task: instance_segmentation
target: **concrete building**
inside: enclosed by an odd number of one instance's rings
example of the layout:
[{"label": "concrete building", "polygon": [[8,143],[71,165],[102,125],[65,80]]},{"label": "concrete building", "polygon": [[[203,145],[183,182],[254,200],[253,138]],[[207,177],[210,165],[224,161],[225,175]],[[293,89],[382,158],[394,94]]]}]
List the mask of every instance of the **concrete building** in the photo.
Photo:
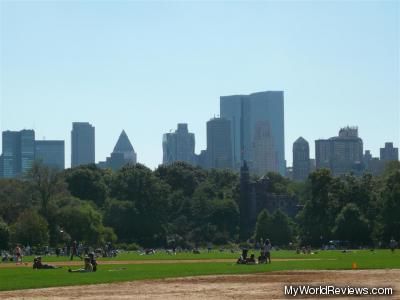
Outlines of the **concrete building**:
[{"label": "concrete building", "polygon": [[90,123],[86,122],[74,122],[73,127],[71,133],[71,167],[75,167],[81,165],[90,164],[95,163],[95,129]]},{"label": "concrete building", "polygon": [[278,160],[278,156],[274,146],[274,142],[273,138],[271,134],[269,123],[264,121],[260,121],[256,123],[253,140],[253,162],[251,165],[251,172],[259,176],[262,176],[269,172],[279,172]]},{"label": "concrete building", "polygon": [[47,167],[54,168],[62,171],[65,167],[65,145],[64,141],[60,140],[35,140],[35,160],[40,161]]},{"label": "concrete building", "polygon": [[328,140],[315,140],[316,160],[316,165],[317,169],[324,168],[329,168],[334,176],[339,176],[351,172],[357,175],[361,175],[363,171],[363,144],[362,139],[358,137],[358,127],[350,127],[348,126],[339,130],[339,136],[329,138]]},{"label": "concrete building", "polygon": [[244,95],[220,96],[220,116],[231,121],[232,131],[231,139],[232,141],[232,154],[234,169],[239,170],[245,159],[250,167],[252,174],[259,171],[253,167],[259,165],[265,158],[260,156],[254,157],[254,151],[258,151],[254,147],[254,143],[257,143],[257,138],[260,135],[255,134],[259,127],[260,121],[264,124],[268,124],[271,137],[270,141],[276,156],[277,169],[281,175],[285,174],[284,135],[284,96],[282,91],[268,91]]},{"label": "concrete building", "polygon": [[398,148],[393,147],[393,143],[391,142],[386,142],[384,148],[380,148],[380,159],[383,161],[398,161],[399,159]]},{"label": "concrete building", "polygon": [[310,163],[309,144],[303,137],[299,137],[293,144],[293,180],[298,181],[304,181],[307,179],[310,172]]},{"label": "concrete building", "polygon": [[233,164],[232,157],[231,127],[231,122],[224,118],[213,118],[207,122],[207,165],[209,168],[232,169]]},{"label": "concrete building", "polygon": [[18,177],[22,175],[28,171],[31,167],[34,160],[35,154],[35,132],[32,130],[23,130],[19,131],[3,131],[2,136],[2,177],[7,178],[13,178]]},{"label": "concrete building", "polygon": [[125,165],[130,164],[137,164],[137,155],[125,131],[123,129],[114,148],[112,153],[111,153],[110,157],[107,157],[105,162],[99,162],[98,167],[103,168],[109,168],[115,171],[121,168]]},{"label": "concrete building", "polygon": [[195,149],[195,134],[188,132],[188,125],[185,123],[180,123],[174,133],[167,133],[163,135],[163,164],[172,164],[173,162],[180,161],[186,162],[192,164],[196,164]]}]

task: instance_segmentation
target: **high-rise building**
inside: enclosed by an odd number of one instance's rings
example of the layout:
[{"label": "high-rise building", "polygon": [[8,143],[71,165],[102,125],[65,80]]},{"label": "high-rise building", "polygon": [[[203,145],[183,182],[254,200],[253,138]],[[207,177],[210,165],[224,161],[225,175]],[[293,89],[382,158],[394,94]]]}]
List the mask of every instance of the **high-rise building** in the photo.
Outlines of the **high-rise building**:
[{"label": "high-rise building", "polygon": [[271,134],[269,123],[264,121],[260,121],[256,123],[253,140],[253,160],[252,169],[254,173],[260,176],[264,175],[269,172],[279,172],[278,167],[277,151],[275,150],[273,138]]},{"label": "high-rise building", "polygon": [[109,168],[115,171],[121,168],[127,164],[137,164],[137,155],[125,131],[123,130],[120,135],[116,144],[110,156],[106,158],[106,161],[99,162],[98,165],[99,168]]},{"label": "high-rise building", "polygon": [[332,171],[333,175],[337,176],[352,172],[359,175],[363,170],[363,144],[362,139],[358,137],[358,127],[348,127],[340,129],[338,136],[329,138],[328,140],[315,140],[316,160],[316,164],[317,168],[328,168]]},{"label": "high-rise building", "polygon": [[183,161],[192,164],[196,164],[195,151],[195,134],[188,132],[188,125],[185,123],[180,123],[174,133],[167,133],[163,135],[163,164],[170,164],[177,161]]},{"label": "high-rise building", "polygon": [[398,148],[393,147],[393,143],[391,142],[386,142],[384,148],[380,148],[380,159],[383,161],[391,161],[395,160],[395,161],[399,160]]},{"label": "high-rise building", "polygon": [[64,141],[60,140],[35,140],[35,160],[40,161],[47,167],[54,168],[62,171],[65,167],[65,145]]},{"label": "high-rise building", "polygon": [[213,118],[207,122],[207,151],[206,149],[208,163],[207,164],[209,168],[230,169],[232,168],[232,153],[231,130],[231,122],[224,118]]},{"label": "high-rise building", "polygon": [[233,162],[235,170],[239,169],[245,159],[250,166],[251,173],[259,172],[253,167],[263,164],[264,157],[259,155],[254,157],[254,150],[259,154],[259,148],[254,146],[260,136],[255,132],[260,130],[259,123],[268,124],[270,135],[269,142],[273,144],[273,148],[276,156],[277,171],[284,176],[286,168],[284,150],[284,96],[282,91],[267,91],[245,95],[220,96],[220,116],[231,121],[232,131],[232,140]]},{"label": "high-rise building", "polygon": [[293,180],[298,181],[304,181],[307,179],[310,172],[310,166],[309,143],[303,137],[299,137],[293,144]]},{"label": "high-rise building", "polygon": [[34,160],[35,152],[35,134],[33,130],[22,130],[20,131],[3,131],[2,136],[2,177],[8,178],[12,178],[20,176],[26,172],[30,169]]},{"label": "high-rise building", "polygon": [[95,128],[90,123],[86,122],[74,122],[73,127],[71,133],[71,167],[75,167],[81,165],[90,164],[95,162]]}]

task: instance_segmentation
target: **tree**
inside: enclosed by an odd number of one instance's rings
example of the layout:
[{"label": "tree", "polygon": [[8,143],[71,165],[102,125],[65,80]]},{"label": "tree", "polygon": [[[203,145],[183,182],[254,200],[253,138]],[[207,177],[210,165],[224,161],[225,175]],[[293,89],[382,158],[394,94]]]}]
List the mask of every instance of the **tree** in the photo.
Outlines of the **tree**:
[{"label": "tree", "polygon": [[68,185],[68,188],[72,195],[82,200],[90,200],[100,207],[103,205],[108,195],[108,188],[106,183],[107,179],[106,178],[107,172],[98,168],[94,165],[85,165],[72,169],[66,173],[66,181]]},{"label": "tree", "polygon": [[135,241],[134,231],[136,226],[140,224],[136,224],[137,216],[137,210],[136,210],[133,202],[129,201],[122,201],[114,199],[110,199],[106,201],[104,211],[104,224],[113,228],[118,237],[120,242],[124,242],[131,243]]},{"label": "tree", "polygon": [[292,241],[293,228],[292,223],[288,216],[280,210],[276,210],[271,216],[270,221],[269,228],[267,229],[268,237],[273,244],[283,246],[287,245]]},{"label": "tree", "polygon": [[400,239],[400,162],[397,165],[397,170],[395,169],[396,165],[392,164],[393,169],[389,169],[390,172],[385,176],[385,183],[383,193],[383,203],[382,212],[380,216],[382,227],[382,233],[381,237],[387,241],[392,237],[398,240]]},{"label": "tree", "polygon": [[334,196],[335,194],[331,192],[335,182],[335,180],[331,175],[329,170],[325,169],[321,169],[309,175],[308,190],[309,198],[303,199],[303,208],[298,215],[298,220],[300,224],[300,229],[301,239],[303,243],[321,247],[321,244],[330,240],[331,236],[331,230],[334,225],[334,219],[337,215],[331,211],[336,206]]},{"label": "tree", "polygon": [[97,245],[102,244],[103,238],[102,234],[104,231],[101,214],[92,207],[89,203],[78,200],[74,200],[69,204],[61,208],[60,208],[58,217],[61,228],[69,234],[73,240],[77,240],[86,242],[91,245]]},{"label": "tree", "polygon": [[269,228],[271,223],[271,219],[269,214],[267,210],[263,209],[259,214],[257,218],[256,226],[254,236],[255,241],[260,241],[261,239],[265,240],[269,235]]},{"label": "tree", "polygon": [[333,233],[336,238],[340,240],[347,241],[357,244],[365,244],[370,242],[370,230],[368,222],[362,214],[356,204],[350,203],[345,206],[337,217],[335,222],[335,226],[333,229]]},{"label": "tree", "polygon": [[64,182],[61,178],[60,174],[56,169],[47,167],[40,162],[34,161],[31,168],[27,174],[28,180],[32,183],[35,190],[39,195],[40,205],[40,211],[43,216],[47,218],[49,211],[48,207],[50,202],[55,196],[56,194],[65,192],[65,187]]},{"label": "tree", "polygon": [[18,244],[34,246],[42,246],[48,244],[49,238],[48,224],[46,220],[36,212],[31,210],[26,210],[21,214],[17,220],[11,227],[11,240],[14,244]]},{"label": "tree", "polygon": [[8,249],[9,245],[10,235],[10,230],[9,228],[2,218],[0,218],[0,250]]}]

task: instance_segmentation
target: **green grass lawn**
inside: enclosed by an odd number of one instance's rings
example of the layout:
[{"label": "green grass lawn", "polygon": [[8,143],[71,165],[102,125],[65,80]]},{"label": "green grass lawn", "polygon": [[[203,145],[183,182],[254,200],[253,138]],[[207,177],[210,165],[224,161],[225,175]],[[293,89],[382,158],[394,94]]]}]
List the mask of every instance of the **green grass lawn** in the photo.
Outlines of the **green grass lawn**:
[{"label": "green grass lawn", "polygon": [[[233,274],[254,273],[284,270],[307,270],[330,269],[351,269],[352,262],[357,262],[359,269],[388,268],[400,268],[400,250],[393,254],[389,250],[369,251],[360,251],[345,253],[338,251],[321,251],[313,255],[298,255],[290,251],[280,251],[272,252],[272,258],[298,258],[302,259],[317,258],[322,260],[273,261],[272,265],[237,265],[233,263],[212,263],[208,262],[200,263],[123,265],[101,265],[101,261],[97,272],[83,274],[67,272],[67,267],[55,270],[34,270],[25,267],[11,268],[0,268],[0,290],[10,290],[58,286],[77,285],[151,279],[218,274]],[[162,254],[157,254],[153,256],[140,256],[134,253],[120,255],[119,260],[152,259],[178,259],[237,258],[237,254],[215,252],[217,253],[195,255],[191,254],[180,254],[173,256]],[[55,261],[54,257],[47,257],[46,261]]]}]

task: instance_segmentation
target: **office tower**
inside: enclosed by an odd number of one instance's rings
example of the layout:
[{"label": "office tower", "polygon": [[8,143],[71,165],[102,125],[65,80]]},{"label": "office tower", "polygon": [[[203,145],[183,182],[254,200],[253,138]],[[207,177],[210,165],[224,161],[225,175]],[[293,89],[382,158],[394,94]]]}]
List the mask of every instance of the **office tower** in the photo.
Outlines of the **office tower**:
[{"label": "office tower", "polygon": [[386,142],[384,148],[380,148],[380,159],[383,161],[391,161],[395,160],[395,161],[399,160],[398,148],[394,148],[392,142]]},{"label": "office tower", "polygon": [[208,162],[207,164],[209,168],[232,169],[232,154],[231,131],[231,122],[224,118],[213,118],[207,122],[207,158]]},{"label": "office tower", "polygon": [[304,181],[307,179],[310,172],[310,161],[309,148],[309,144],[303,137],[299,137],[293,144],[293,180],[298,181]]},{"label": "office tower", "polygon": [[273,138],[271,134],[269,123],[262,121],[258,121],[256,124],[254,133],[253,142],[253,162],[252,169],[255,174],[262,176],[269,172],[274,172],[278,173],[277,153],[276,153],[274,145]]},{"label": "office tower", "polygon": [[95,163],[95,128],[90,123],[86,122],[73,122],[73,128],[71,132],[71,167],[75,167],[81,165]]},{"label": "office tower", "polygon": [[30,169],[34,160],[35,150],[35,134],[33,130],[22,130],[20,131],[4,131],[2,134],[2,164],[3,172],[2,177],[7,178],[12,178],[17,177],[22,175]]},{"label": "office tower", "polygon": [[163,135],[163,164],[170,164],[176,161],[183,161],[191,164],[195,164],[195,135],[188,132],[188,125],[184,123],[180,123],[174,133],[167,133]]},{"label": "office tower", "polygon": [[137,164],[137,156],[131,143],[125,131],[123,129],[120,135],[111,155],[107,160],[107,166],[113,170],[117,170],[127,164]]},{"label": "office tower", "polygon": [[232,136],[233,160],[234,168],[238,171],[244,160],[246,160],[250,167],[250,172],[255,173],[259,171],[253,167],[263,164],[263,156],[254,157],[254,151],[259,151],[253,146],[259,136],[256,132],[259,128],[260,122],[268,125],[271,136],[270,142],[272,143],[276,158],[277,169],[280,174],[285,175],[284,136],[284,95],[282,91],[268,91],[244,95],[220,96],[220,116],[231,121],[232,127]]},{"label": "office tower", "polygon": [[340,129],[338,136],[330,138],[326,140],[315,140],[316,160],[316,164],[317,168],[328,168],[332,171],[333,175],[337,176],[352,172],[358,175],[362,173],[363,167],[363,144],[362,139],[358,137],[358,127],[348,127]]},{"label": "office tower", "polygon": [[35,160],[40,161],[46,166],[54,169],[63,170],[65,167],[65,145],[64,141],[60,140],[35,140]]},{"label": "office tower", "polygon": [[4,177],[3,176],[3,155],[0,155],[0,178]]}]

